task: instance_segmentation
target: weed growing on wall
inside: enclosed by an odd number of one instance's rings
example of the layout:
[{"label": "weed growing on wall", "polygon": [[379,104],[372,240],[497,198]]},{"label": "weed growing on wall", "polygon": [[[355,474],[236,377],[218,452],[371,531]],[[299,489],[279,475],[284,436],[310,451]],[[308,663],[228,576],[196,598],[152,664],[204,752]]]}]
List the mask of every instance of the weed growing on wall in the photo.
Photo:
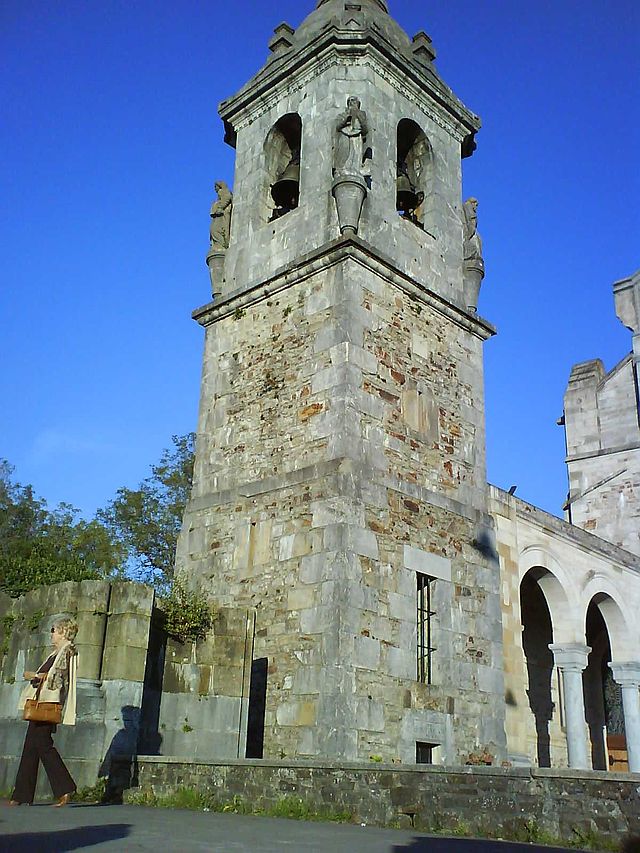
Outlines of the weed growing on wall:
[{"label": "weed growing on wall", "polygon": [[159,599],[159,609],[162,616],[163,626],[169,636],[183,643],[195,642],[204,638],[213,625],[215,617],[215,611],[201,590],[190,591],[180,579],[175,579],[172,584],[170,592]]}]

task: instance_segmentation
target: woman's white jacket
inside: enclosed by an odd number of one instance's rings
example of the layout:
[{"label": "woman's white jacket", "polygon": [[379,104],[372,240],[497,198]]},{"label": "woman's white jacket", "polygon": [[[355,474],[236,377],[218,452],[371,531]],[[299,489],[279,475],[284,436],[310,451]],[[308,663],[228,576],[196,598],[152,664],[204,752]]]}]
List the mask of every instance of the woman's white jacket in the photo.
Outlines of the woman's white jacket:
[{"label": "woman's white jacket", "polygon": [[[76,721],[76,695],[77,655],[70,643],[66,643],[58,652],[43,684],[39,696],[39,701],[46,702],[57,702],[63,704],[62,719],[62,725],[74,725]],[[23,711],[26,700],[35,698],[37,688],[28,683],[21,693],[19,704],[19,711]]]}]

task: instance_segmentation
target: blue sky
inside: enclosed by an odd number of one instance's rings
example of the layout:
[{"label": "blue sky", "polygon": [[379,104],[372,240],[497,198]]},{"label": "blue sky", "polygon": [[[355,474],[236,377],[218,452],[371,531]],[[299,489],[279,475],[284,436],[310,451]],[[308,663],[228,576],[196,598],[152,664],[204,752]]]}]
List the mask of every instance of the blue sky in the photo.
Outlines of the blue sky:
[{"label": "blue sky", "polygon": [[[0,9],[1,217],[0,455],[16,466],[16,476],[54,504],[64,499],[90,515],[123,485],[137,485],[173,435],[195,429],[203,334],[189,313],[208,300],[208,215],[214,179],[233,180],[233,151],[224,144],[216,104],[236,91],[264,62],[272,28],[284,19],[296,27],[314,5],[313,0],[210,2],[191,0],[60,0],[5,0]],[[572,363],[600,356],[608,370],[631,349],[630,336],[614,315],[611,284],[639,267],[640,5],[636,0],[457,1],[389,0],[390,11],[410,35],[423,28],[434,38],[440,75],[483,121],[475,155],[464,164],[465,196],[477,195],[487,270],[479,309],[500,331],[485,347],[489,480],[504,488],[517,483],[519,496],[558,514],[566,493],[563,430],[555,424]]]}]

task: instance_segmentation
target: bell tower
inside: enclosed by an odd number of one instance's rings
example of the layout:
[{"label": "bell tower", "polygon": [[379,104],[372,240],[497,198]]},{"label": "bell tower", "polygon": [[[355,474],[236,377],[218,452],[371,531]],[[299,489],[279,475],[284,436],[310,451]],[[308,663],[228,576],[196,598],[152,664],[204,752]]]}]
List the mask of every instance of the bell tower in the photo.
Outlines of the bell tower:
[{"label": "bell tower", "polygon": [[478,289],[484,272],[474,199],[461,203],[461,159],[473,153],[479,122],[437,75],[433,43],[423,31],[410,39],[390,16],[385,0],[322,0],[296,31],[282,23],[272,35],[269,61],[237,94],[220,104],[227,142],[237,150],[233,196],[223,185],[213,209],[209,263],[214,299],[193,313],[206,335],[193,491],[178,546],[177,571],[204,587],[220,605],[256,608],[254,658],[264,662],[264,757],[312,757],[457,762],[482,749],[499,758],[504,750],[504,701],[498,567],[486,497],[482,344],[495,330],[476,313]]}]

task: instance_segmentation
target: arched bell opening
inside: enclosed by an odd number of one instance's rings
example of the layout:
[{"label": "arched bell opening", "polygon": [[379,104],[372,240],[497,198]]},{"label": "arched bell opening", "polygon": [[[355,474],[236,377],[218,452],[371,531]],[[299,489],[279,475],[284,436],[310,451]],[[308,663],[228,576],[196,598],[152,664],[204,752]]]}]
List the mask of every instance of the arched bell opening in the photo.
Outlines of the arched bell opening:
[{"label": "arched bell opening", "polygon": [[618,753],[625,750],[624,736],[625,732],[621,688],[614,680],[610,666],[611,658],[611,642],[608,628],[601,607],[607,612],[606,604],[612,600],[603,594],[593,598],[588,606],[586,618],[586,643],[591,649],[583,678],[585,701],[585,715],[589,730],[591,745],[592,766],[594,770],[621,769],[620,767],[610,767],[609,752]]},{"label": "arched bell opening", "polygon": [[266,183],[267,187],[265,204],[267,221],[273,221],[285,215],[298,207],[300,192],[300,159],[302,135],[302,122],[298,113],[290,113],[281,117],[270,130],[265,142]]},{"label": "arched bell opening", "polygon": [[554,661],[549,645],[553,643],[553,630],[551,613],[544,593],[539,582],[546,572],[541,568],[533,568],[527,572],[520,585],[520,607],[522,626],[522,640],[527,670],[528,686],[526,693],[530,709],[535,721],[537,763],[539,767],[551,767],[551,758],[550,724],[553,716],[554,706],[552,699],[552,680]]},{"label": "arched bell opening", "polygon": [[417,123],[410,119],[401,119],[397,127],[397,170],[396,193],[396,209],[400,216],[423,230],[429,230],[431,221],[434,201],[433,185],[433,153],[428,138]]}]

